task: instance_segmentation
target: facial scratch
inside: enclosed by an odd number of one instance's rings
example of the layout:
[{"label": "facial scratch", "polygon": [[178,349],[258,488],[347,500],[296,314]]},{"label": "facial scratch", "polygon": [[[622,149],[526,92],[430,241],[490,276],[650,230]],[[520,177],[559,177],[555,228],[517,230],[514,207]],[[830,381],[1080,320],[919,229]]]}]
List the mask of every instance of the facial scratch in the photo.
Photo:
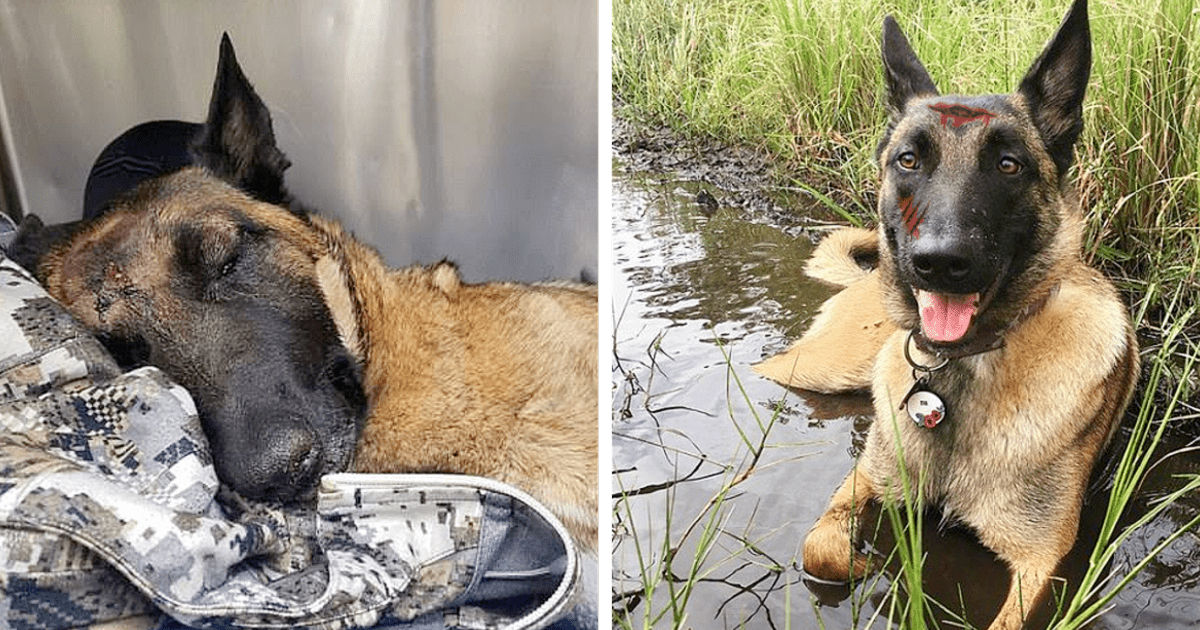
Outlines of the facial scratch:
[{"label": "facial scratch", "polygon": [[985,127],[989,124],[991,119],[997,116],[993,113],[984,109],[968,107],[957,103],[939,103],[927,106],[932,110],[938,112],[940,116],[940,124],[944,127],[948,124],[957,129],[968,123],[975,121],[983,121]]},{"label": "facial scratch", "polygon": [[926,210],[919,207],[919,205],[911,195],[900,199],[900,208],[902,212],[902,218],[906,229],[912,238],[919,238],[919,227],[925,218],[926,214]]}]

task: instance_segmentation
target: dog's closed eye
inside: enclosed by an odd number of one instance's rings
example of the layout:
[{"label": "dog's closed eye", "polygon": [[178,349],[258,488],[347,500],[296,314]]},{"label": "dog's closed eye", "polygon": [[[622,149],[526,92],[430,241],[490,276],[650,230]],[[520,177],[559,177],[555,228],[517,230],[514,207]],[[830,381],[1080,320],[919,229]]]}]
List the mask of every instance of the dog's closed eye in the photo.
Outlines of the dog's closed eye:
[{"label": "dog's closed eye", "polygon": [[235,271],[238,263],[240,262],[241,256],[240,250],[236,250],[230,254],[220,266],[218,276],[222,278],[229,276]]}]

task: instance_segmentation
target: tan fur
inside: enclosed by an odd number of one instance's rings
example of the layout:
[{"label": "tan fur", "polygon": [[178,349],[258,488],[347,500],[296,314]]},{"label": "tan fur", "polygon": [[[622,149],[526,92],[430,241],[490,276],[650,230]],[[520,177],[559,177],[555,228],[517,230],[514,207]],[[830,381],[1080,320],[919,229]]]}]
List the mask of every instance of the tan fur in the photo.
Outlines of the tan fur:
[{"label": "tan fur", "polygon": [[788,386],[823,393],[835,393],[868,389],[877,353],[883,342],[898,329],[885,312],[878,273],[865,271],[852,259],[856,252],[879,251],[875,232],[857,228],[847,228],[831,232],[820,244],[804,268],[807,275],[845,288],[824,303],[802,338],[781,354],[769,358],[753,366],[757,373]]},{"label": "tan fur", "polygon": [[564,522],[580,546],[593,552],[597,546],[598,388],[598,308],[596,287],[572,284],[463,283],[452,264],[389,270],[375,251],[356,240],[334,223],[314,216],[307,222],[276,206],[255,201],[194,168],[163,179],[164,191],[151,206],[138,202],[116,209],[48,255],[40,268],[48,291],[94,331],[105,332],[121,325],[123,313],[154,300],[156,313],[172,313],[172,241],[182,226],[202,226],[219,250],[222,233],[236,231],[235,210],[264,228],[272,248],[271,265],[319,286],[344,344],[363,364],[369,416],[353,467],[359,472],[438,472],[480,475],[513,484],[547,504]]},{"label": "tan fur", "polygon": [[338,308],[333,315],[345,337],[364,340],[365,384],[371,412],[356,456],[355,469],[361,472],[455,472],[496,478],[526,490],[552,508],[586,549],[596,549],[597,479],[597,297],[595,287],[567,284],[463,284],[453,266],[446,264],[388,270],[373,250],[349,238],[336,224],[314,217],[311,222],[323,235],[354,285],[354,313]]},{"label": "tan fur", "polygon": [[806,264],[804,270],[808,276],[836,286],[847,287],[867,277],[870,272],[857,264],[852,255],[870,253],[877,257],[879,248],[876,235],[873,231],[860,228],[842,228],[829,233],[820,243]]},{"label": "tan fur", "polygon": [[788,386],[824,393],[834,393],[865,390],[870,387],[873,368],[878,349],[898,328],[887,316],[883,304],[878,273],[870,273],[855,281],[824,303],[805,334],[785,352],[767,359],[752,367],[757,373]]},{"label": "tan fur", "polygon": [[[185,224],[198,228],[209,235],[207,246],[214,251],[235,240],[239,224],[231,214],[214,210],[226,206],[261,218],[287,247],[280,248],[270,262],[279,272],[290,277],[310,278],[322,244],[305,223],[272,205],[252,200],[197,169],[190,169],[182,176],[160,180],[161,194],[138,197],[115,208],[69,240],[53,248],[41,263],[39,275],[49,292],[86,325],[95,331],[112,332],[124,319],[124,310],[145,308],[166,317],[184,307],[171,293],[171,268],[175,237],[179,228]],[[99,300],[112,302],[108,309],[96,308]]]}]

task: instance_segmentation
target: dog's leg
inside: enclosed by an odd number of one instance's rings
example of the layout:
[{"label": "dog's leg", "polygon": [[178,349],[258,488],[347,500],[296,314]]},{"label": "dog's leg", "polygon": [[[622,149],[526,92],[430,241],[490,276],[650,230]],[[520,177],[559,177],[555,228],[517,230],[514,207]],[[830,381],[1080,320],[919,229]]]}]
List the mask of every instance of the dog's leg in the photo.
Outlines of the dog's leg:
[{"label": "dog's leg", "polygon": [[1007,596],[997,616],[989,627],[989,630],[1020,630],[1027,615],[1033,610],[1043,596],[1047,595],[1053,573],[1060,558],[1050,558],[1054,554],[1043,551],[1036,558],[1030,557],[1009,563],[1011,582]]},{"label": "dog's leg", "polygon": [[1031,612],[1044,608],[1043,604],[1051,595],[1051,581],[1060,561],[1071,550],[1078,532],[1079,514],[1086,476],[1068,480],[1054,471],[1047,476],[1063,480],[1062,495],[1040,513],[1025,512],[1023,518],[1020,504],[1014,502],[999,507],[990,522],[983,524],[973,523],[983,543],[1005,561],[1010,570],[1010,587],[1006,598],[997,616],[990,626],[989,630],[1019,630]]},{"label": "dog's leg", "polygon": [[803,554],[803,565],[806,572],[815,577],[828,580],[845,581],[863,577],[876,569],[870,557],[858,551],[855,542],[856,532],[865,504],[876,495],[875,488],[863,470],[856,466],[831,498],[829,507],[814,525],[804,541]]}]

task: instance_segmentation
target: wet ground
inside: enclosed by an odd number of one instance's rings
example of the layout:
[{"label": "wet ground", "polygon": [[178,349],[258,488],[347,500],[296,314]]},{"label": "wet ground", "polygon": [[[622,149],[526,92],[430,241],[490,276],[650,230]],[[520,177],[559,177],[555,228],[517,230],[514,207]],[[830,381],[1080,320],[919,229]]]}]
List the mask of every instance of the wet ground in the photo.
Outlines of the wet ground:
[{"label": "wet ground", "polygon": [[[769,188],[753,153],[719,155],[696,162],[697,151],[680,148],[663,159],[661,135],[649,142],[619,140],[613,171],[613,449],[614,491],[627,496],[614,498],[613,606],[616,623],[625,617],[633,627],[745,628],[883,628],[891,600],[888,575],[854,589],[805,583],[800,568],[800,543],[856,457],[872,417],[866,396],[822,396],[788,390],[753,374],[750,366],[796,339],[831,290],[802,276],[801,268],[822,228],[821,211],[798,196],[786,197]],[[1112,609],[1090,628],[1200,628],[1200,538],[1192,531],[1171,546],[1118,597]],[[1006,570],[967,533],[926,523],[926,591],[976,626],[986,626],[1007,588]],[[1181,503],[1123,546],[1112,568],[1118,571],[1140,560],[1161,538],[1200,512],[1200,496]],[[1197,456],[1159,467],[1140,495],[1139,509],[1174,483],[1172,474],[1200,470]],[[1085,514],[1084,530],[1093,530],[1102,506],[1096,500]],[[1082,544],[1067,572],[1082,571],[1089,550]],[[1183,446],[1191,437],[1175,436],[1171,447]],[[661,567],[666,557],[673,558],[665,575]]]}]

